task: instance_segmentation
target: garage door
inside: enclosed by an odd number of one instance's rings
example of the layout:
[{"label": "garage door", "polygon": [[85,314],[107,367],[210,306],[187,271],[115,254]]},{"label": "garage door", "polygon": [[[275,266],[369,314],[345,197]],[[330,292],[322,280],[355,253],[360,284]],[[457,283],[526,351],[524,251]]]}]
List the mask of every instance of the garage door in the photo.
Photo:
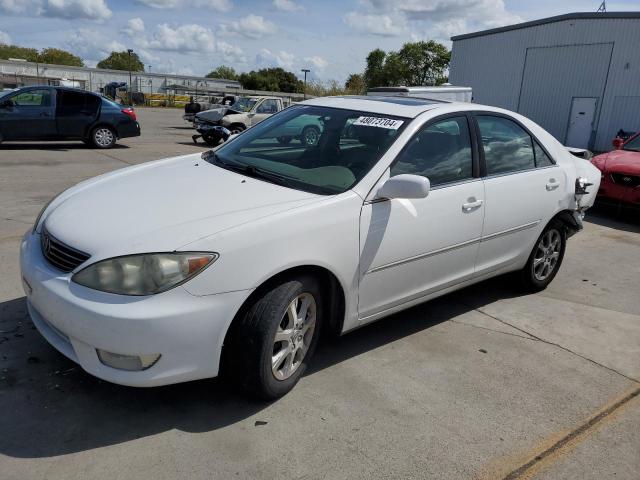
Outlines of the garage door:
[{"label": "garage door", "polygon": [[568,124],[574,98],[596,98],[596,109],[594,127],[597,123],[601,100],[605,85],[613,46],[611,43],[528,48],[518,106],[519,112],[537,122],[564,144],[566,140]]}]

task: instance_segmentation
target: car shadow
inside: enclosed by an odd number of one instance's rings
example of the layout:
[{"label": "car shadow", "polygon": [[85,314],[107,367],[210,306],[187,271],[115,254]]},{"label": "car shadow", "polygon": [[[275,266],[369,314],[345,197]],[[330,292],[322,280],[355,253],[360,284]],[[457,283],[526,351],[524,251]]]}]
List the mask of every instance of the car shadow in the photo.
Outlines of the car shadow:
[{"label": "car shadow", "polygon": [[636,233],[640,233],[640,209],[609,204],[597,203],[587,211],[584,221],[602,226],[624,231]]},{"label": "car shadow", "polygon": [[[47,143],[41,143],[23,142],[19,143],[9,142],[3,142],[0,146],[0,150],[38,150],[55,151],[84,150],[100,150],[80,142],[69,142],[59,143],[55,142]],[[130,148],[128,145],[117,143],[111,149],[126,149]]]},{"label": "car shadow", "polygon": [[[0,397],[2,401],[2,414],[0,418],[0,454],[18,458],[36,458],[56,456],[117,444],[175,429],[187,432],[207,432],[237,423],[257,414],[271,403],[251,399],[219,379],[196,381],[171,386],[142,389],[120,386],[96,379],[48,345],[35,329],[27,315],[25,298],[0,303]],[[307,372],[309,376],[372,350],[430,328],[495,300],[521,295],[508,278],[496,278],[410,309],[337,338],[328,336],[322,339],[311,367]]]}]

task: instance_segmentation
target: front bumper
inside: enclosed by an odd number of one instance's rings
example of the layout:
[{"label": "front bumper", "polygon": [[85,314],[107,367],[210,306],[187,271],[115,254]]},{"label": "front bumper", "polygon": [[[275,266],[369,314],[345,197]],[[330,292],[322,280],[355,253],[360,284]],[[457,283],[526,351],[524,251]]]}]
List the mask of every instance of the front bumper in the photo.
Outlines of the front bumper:
[{"label": "front bumper", "polygon": [[[131,297],[100,292],[70,282],[71,274],[62,273],[51,267],[41,254],[39,235],[28,232],[21,243],[21,269],[29,312],[34,324],[49,343],[92,375],[114,383],[141,387],[163,385],[217,376],[219,368],[220,355],[225,333],[235,314],[250,293],[245,291],[194,297],[181,286],[157,295],[142,297]],[[160,359],[147,370],[129,371],[113,368],[100,363],[96,348],[124,355],[144,355],[161,354]]]},{"label": "front bumper", "polygon": [[631,187],[614,183],[610,178],[610,174],[606,174],[603,178],[601,182],[597,197],[599,200],[603,200],[611,202],[617,202],[637,207],[640,206],[640,186],[635,187]]}]

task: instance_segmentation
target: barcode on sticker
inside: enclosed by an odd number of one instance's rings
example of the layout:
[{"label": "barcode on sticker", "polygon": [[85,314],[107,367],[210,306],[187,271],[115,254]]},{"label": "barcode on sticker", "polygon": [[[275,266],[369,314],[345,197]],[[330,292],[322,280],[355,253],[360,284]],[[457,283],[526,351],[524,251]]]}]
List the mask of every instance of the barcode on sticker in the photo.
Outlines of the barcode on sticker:
[{"label": "barcode on sticker", "polygon": [[398,120],[386,118],[374,117],[360,116],[352,125],[369,126],[382,128],[396,130],[404,123],[402,120]]}]

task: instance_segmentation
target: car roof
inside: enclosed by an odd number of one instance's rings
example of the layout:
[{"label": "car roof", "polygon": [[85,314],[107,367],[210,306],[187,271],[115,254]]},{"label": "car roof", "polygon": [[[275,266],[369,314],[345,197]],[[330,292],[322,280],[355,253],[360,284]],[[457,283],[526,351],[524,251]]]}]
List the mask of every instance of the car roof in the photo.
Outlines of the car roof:
[{"label": "car roof", "polygon": [[460,102],[453,102],[437,99],[400,96],[335,96],[331,97],[319,97],[301,102],[297,105],[307,105],[322,106],[353,110],[360,110],[373,113],[397,116],[408,118],[414,118],[426,111],[459,104],[460,106],[468,104]]}]

